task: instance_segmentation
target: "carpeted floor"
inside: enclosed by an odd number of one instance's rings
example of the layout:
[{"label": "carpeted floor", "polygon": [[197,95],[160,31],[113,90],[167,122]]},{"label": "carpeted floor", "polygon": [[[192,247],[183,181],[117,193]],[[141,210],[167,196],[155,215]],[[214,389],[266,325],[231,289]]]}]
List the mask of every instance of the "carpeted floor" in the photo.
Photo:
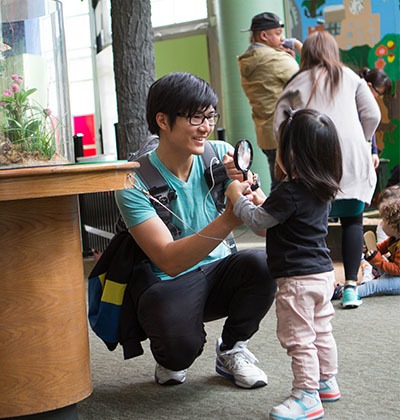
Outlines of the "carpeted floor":
[{"label": "carpeted floor", "polygon": [[[259,365],[269,376],[269,386],[255,390],[245,390],[238,388],[215,373],[215,343],[221,331],[223,320],[213,322],[206,325],[208,340],[203,353],[189,370],[186,383],[180,386],[162,387],[154,383],[154,361],[148,347],[148,341],[144,343],[145,355],[124,362],[120,346],[113,352],[109,352],[101,341],[90,331],[92,377],[94,389],[92,395],[78,404],[79,420],[110,420],[135,419],[139,420],[188,419],[229,419],[236,420],[267,419],[269,410],[288,396],[291,386],[290,360],[276,338],[276,319],[273,307],[263,321],[260,330],[251,340],[249,347],[259,360]],[[400,343],[399,327],[400,323],[399,296],[365,298],[363,305],[354,310],[343,310],[337,301],[333,302],[337,310],[333,325],[339,352],[339,371],[338,380],[342,393],[342,398],[339,402],[325,404],[325,418],[329,420],[389,420],[400,419],[399,395],[400,383],[399,361]],[[244,237],[241,241],[241,246],[264,247],[262,242],[253,243]],[[335,263],[338,281],[342,275],[341,263]],[[94,261],[85,260],[86,274],[90,269]]]}]

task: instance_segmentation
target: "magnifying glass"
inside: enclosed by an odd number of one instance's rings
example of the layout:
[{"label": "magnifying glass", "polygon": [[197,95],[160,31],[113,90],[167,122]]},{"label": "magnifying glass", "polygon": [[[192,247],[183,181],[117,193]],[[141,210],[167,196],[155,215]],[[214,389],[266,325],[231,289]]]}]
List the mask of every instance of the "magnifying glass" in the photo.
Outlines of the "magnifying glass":
[{"label": "magnifying glass", "polygon": [[243,176],[243,181],[247,180],[247,175],[252,163],[253,157],[253,149],[251,144],[249,140],[243,139],[244,140],[239,140],[235,147],[234,156],[234,162],[237,169],[242,172]]}]

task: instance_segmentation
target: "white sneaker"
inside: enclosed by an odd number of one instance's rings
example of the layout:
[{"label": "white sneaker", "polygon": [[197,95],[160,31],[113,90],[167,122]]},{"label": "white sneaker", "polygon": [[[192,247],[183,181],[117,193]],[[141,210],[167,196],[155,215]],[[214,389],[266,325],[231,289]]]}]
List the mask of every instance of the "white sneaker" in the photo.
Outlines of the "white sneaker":
[{"label": "white sneaker", "polygon": [[320,398],[322,402],[333,402],[339,400],[341,396],[341,393],[335,376],[331,376],[331,377],[325,380],[320,380],[319,385],[319,392]]},{"label": "white sneaker", "polygon": [[319,395],[318,391],[312,392],[312,393],[297,389],[293,389],[290,397],[281,404],[273,408],[270,413],[270,419],[301,420],[307,419],[308,420],[314,420],[322,418],[324,415],[324,410]]},{"label": "white sneaker", "polygon": [[158,384],[163,385],[176,385],[181,384],[185,382],[186,378],[187,369],[178,371],[174,371],[167,369],[163,367],[157,363],[155,370],[155,379]]},{"label": "white sneaker", "polygon": [[217,352],[216,363],[216,372],[234,382],[238,386],[243,388],[252,389],[261,387],[267,385],[268,381],[266,374],[262,370],[255,366],[258,361],[252,353],[247,348],[248,341],[238,341],[232,349],[225,351],[221,351],[220,347],[222,343],[222,339],[220,337],[217,341],[216,352]]}]

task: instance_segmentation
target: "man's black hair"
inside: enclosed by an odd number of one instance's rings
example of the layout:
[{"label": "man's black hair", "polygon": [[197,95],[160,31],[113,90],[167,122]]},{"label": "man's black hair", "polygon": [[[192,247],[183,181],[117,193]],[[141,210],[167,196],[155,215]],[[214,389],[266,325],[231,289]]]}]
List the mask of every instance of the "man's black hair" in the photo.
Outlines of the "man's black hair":
[{"label": "man's black hair", "polygon": [[192,115],[199,111],[205,110],[210,106],[216,108],[218,101],[217,95],[210,85],[206,81],[199,77],[189,73],[180,72],[176,72],[165,75],[152,84],[149,90],[147,100],[146,115],[149,131],[153,134],[159,135],[159,127],[156,121],[156,115],[160,112],[167,115],[171,127],[173,127],[177,116],[181,113]]}]

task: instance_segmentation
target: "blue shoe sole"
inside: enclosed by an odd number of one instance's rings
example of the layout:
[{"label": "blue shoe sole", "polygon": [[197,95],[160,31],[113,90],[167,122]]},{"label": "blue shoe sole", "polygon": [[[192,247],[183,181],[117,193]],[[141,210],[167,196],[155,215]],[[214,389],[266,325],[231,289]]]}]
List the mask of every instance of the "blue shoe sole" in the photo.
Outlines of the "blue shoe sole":
[{"label": "blue shoe sole", "polygon": [[227,372],[218,365],[218,360],[215,369],[218,374],[227,379],[231,381],[238,387],[244,389],[255,389],[266,386],[267,384],[266,382],[262,381],[258,381],[253,384],[250,386],[244,385],[246,384],[237,383],[233,375]]}]

